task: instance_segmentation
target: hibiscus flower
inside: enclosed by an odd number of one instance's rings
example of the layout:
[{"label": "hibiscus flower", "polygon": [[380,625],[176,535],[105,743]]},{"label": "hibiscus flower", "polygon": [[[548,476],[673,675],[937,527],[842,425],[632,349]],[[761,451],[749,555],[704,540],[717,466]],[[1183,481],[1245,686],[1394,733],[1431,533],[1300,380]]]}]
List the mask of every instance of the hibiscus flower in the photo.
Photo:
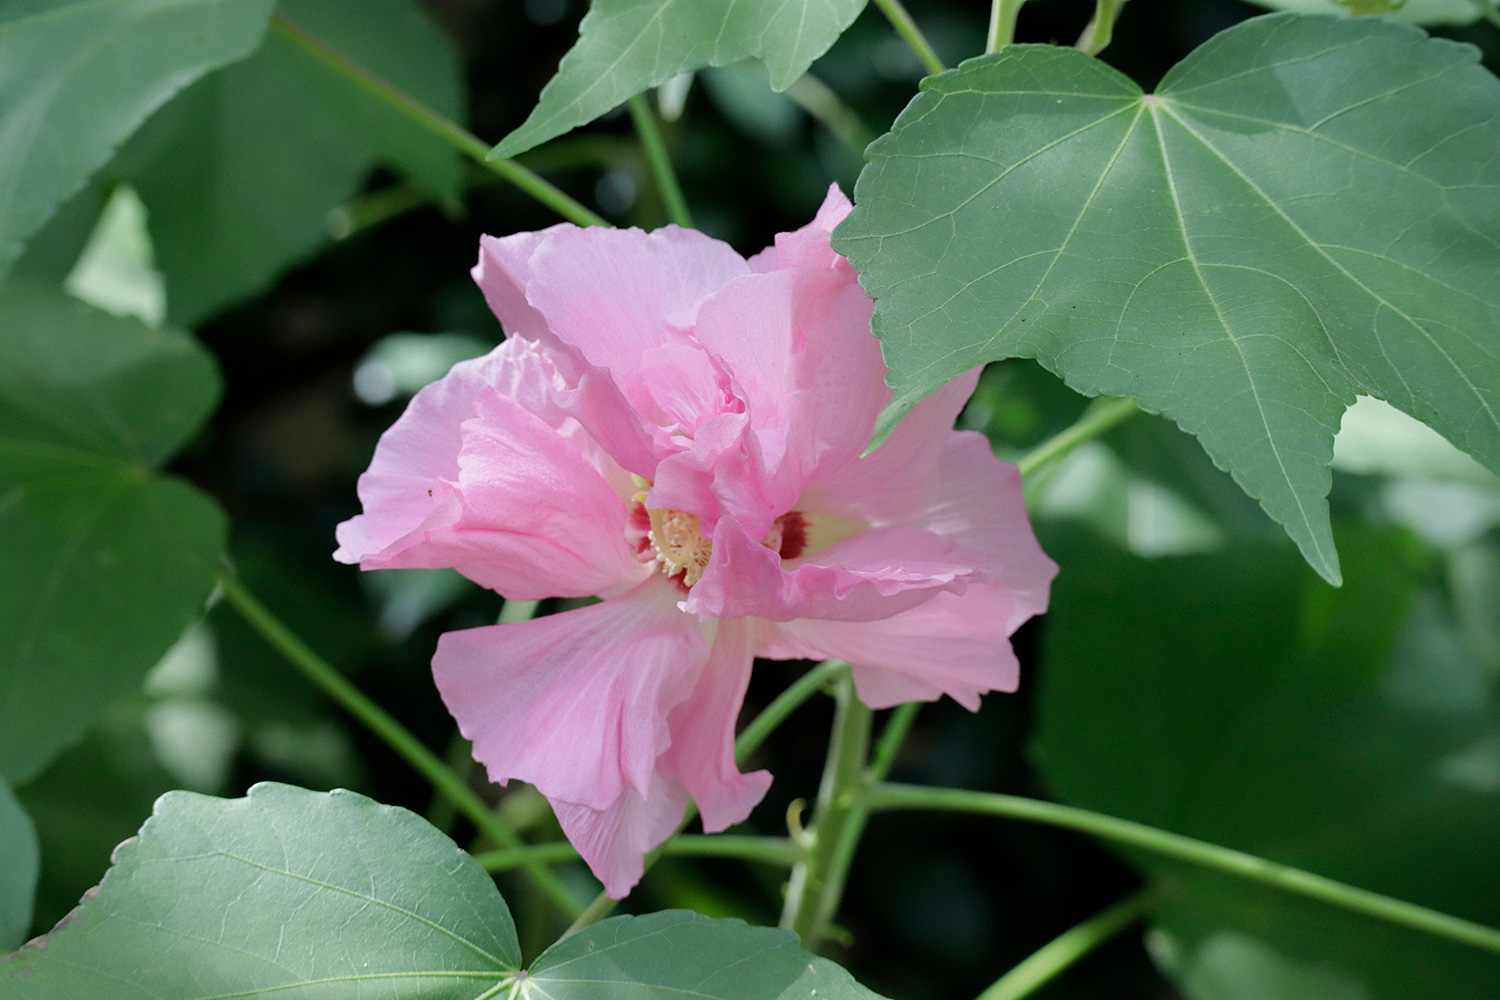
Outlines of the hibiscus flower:
[{"label": "hibiscus flower", "polygon": [[670,226],[651,233],[563,225],[499,239],[484,237],[474,275],[509,339],[422,390],[383,437],[358,487],[364,513],[339,526],[337,559],[366,568],[451,567],[511,600],[599,596],[600,602],[540,619],[448,633],[440,639],[432,667],[441,695],[493,781],[530,781],[549,799],[566,834],[612,896],[621,897],[640,879],[644,854],[672,834],[693,799],[710,833],[744,820],[771,783],[768,772],[740,773],[734,758],[734,728],[755,658],[848,660],[859,697],[873,709],[948,695],[973,710],[983,692],[1016,689],[1018,669],[1008,638],[1025,619],[1044,610],[1055,565],[1042,553],[1029,527],[1017,469],[996,459],[983,435],[951,430],[978,377],[976,368],[919,404],[872,453],[862,456],[889,393],[878,343],[870,332],[872,304],[829,235],[851,206],[835,186],[812,223],[748,260],[702,233]]}]

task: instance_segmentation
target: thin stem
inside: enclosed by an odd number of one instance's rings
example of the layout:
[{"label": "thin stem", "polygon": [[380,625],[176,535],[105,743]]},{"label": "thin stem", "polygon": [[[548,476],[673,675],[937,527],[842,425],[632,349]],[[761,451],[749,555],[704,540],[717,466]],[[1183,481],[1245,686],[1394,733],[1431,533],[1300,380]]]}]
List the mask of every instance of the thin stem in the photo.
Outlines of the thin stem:
[{"label": "thin stem", "polygon": [[[736,741],[736,761],[741,764],[794,711],[818,692],[826,689],[839,675],[847,675],[848,663],[828,659],[796,680],[749,724]],[[562,936],[568,936],[602,919],[609,914],[618,902],[601,891]],[[681,837],[681,832],[696,815],[696,805],[689,803],[678,833],[646,856],[643,867],[648,872],[659,857],[666,853],[672,840]]]},{"label": "thin stem", "polygon": [[877,136],[851,107],[844,103],[835,91],[810,73],[804,73],[786,91],[787,95],[856,155],[862,156],[866,148]]},{"label": "thin stem", "polygon": [[648,161],[658,190],[672,222],[684,228],[692,228],[693,222],[669,156],[660,130],[644,94],[636,94],[627,101],[630,114]]},{"label": "thin stem", "polygon": [[849,670],[848,664],[838,660],[827,660],[807,672],[791,684],[744,729],[736,741],[736,760],[742,764],[789,715],[818,692],[827,689],[835,679]]},{"label": "thin stem", "polygon": [[1141,919],[1149,909],[1150,893],[1141,891],[1116,903],[1112,906],[1066,931],[1014,967],[980,995],[978,1000],[1021,1000],[1032,995],[1082,958]]},{"label": "thin stem", "polygon": [[1478,7],[1481,17],[1495,27],[1500,28],[1500,10],[1492,3],[1487,0],[1471,0]]},{"label": "thin stem", "polygon": [[1078,808],[1023,797],[955,789],[883,784],[871,788],[867,801],[871,810],[934,809],[1007,817],[1079,831],[1305,896],[1334,906],[1500,954],[1500,930],[1252,855],[1131,821]]},{"label": "thin stem", "polygon": [[[254,629],[320,690],[366,726],[452,802],[483,833],[502,846],[517,847],[522,843],[517,833],[498,819],[486,803],[427,747],[298,638],[231,574],[222,571],[218,579],[225,598]],[[526,868],[535,885],[565,913],[573,917],[580,911],[575,900],[553,873],[538,864]]]},{"label": "thin stem", "polygon": [[[788,838],[721,834],[713,835],[685,835],[671,838],[660,847],[661,856],[684,856],[736,858],[789,868],[805,858],[806,850]],[[566,840],[552,843],[522,846],[475,855],[475,860],[488,871],[494,873],[508,870],[533,862],[548,863],[578,859],[577,850]]]},{"label": "thin stem", "polygon": [[1095,56],[1106,48],[1112,39],[1113,27],[1126,0],[1097,0],[1095,14],[1082,33],[1075,47],[1091,56]]},{"label": "thin stem", "polygon": [[367,92],[488,169],[507,180],[570,221],[583,226],[595,225],[609,226],[604,219],[528,169],[508,159],[489,159],[491,147],[461,127],[329,46],[278,11],[272,15],[270,23],[276,31],[355,83]]},{"label": "thin stem", "polygon": [[780,925],[797,933],[806,949],[815,951],[825,934],[841,899],[850,862],[868,813],[859,794],[864,786],[864,770],[873,713],[856,696],[851,676],[840,678],[830,744],[818,796],[809,856],[792,870]]},{"label": "thin stem", "polygon": [[1013,42],[1017,17],[1024,0],[992,0],[992,5],[987,38],[986,53],[992,53]]},{"label": "thin stem", "polygon": [[873,754],[866,779],[871,782],[884,781],[921,707],[920,702],[909,702],[899,705],[894,709],[881,734]]},{"label": "thin stem", "polygon": [[906,42],[926,68],[929,74],[937,74],[945,71],[946,67],[919,28],[899,0],[874,0],[877,5],[896,31]]},{"label": "thin stem", "polygon": [[[468,778],[472,771],[474,762],[471,753],[471,743],[455,730],[445,757],[445,765],[467,785]],[[446,834],[451,834],[452,825],[457,814],[455,805],[449,797],[435,788],[426,816],[427,821],[436,828]]]},{"label": "thin stem", "polygon": [[1037,446],[1016,463],[1024,479],[1043,467],[1065,456],[1080,444],[1102,434],[1139,411],[1132,399],[1100,397],[1089,405],[1073,425]]}]

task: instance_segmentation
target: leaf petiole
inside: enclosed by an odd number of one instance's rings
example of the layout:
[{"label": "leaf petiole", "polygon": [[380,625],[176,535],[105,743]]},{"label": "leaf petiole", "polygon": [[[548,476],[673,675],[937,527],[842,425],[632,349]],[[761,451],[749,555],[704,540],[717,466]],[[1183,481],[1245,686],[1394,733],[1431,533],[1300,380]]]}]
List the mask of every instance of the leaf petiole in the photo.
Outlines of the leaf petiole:
[{"label": "leaf petiole", "polygon": [[906,9],[899,0],[874,0],[877,6],[887,18],[897,32],[914,52],[930,74],[943,73],[947,68]]},{"label": "leaf petiole", "polygon": [[1344,909],[1500,954],[1500,930],[1243,852],[1120,818],[1061,804],[1005,794],[882,783],[869,789],[865,802],[871,810],[924,809],[954,811],[1011,818],[1078,831],[1298,894]]},{"label": "leaf petiole", "polygon": [[337,51],[277,11],[269,20],[273,29],[383,102],[486,168],[502,177],[570,221],[582,226],[609,226],[607,221],[533,172],[509,159],[489,159],[490,147],[469,132]]},{"label": "leaf petiole", "polygon": [[983,992],[976,1000],[1022,1000],[1031,996],[1079,960],[1141,919],[1148,910],[1150,894],[1143,889],[1069,929],[1018,964]]},{"label": "leaf petiole", "polygon": [[[483,833],[506,847],[521,847],[521,838],[451,769],[394,718],[364,694],[294,634],[231,573],[220,572],[219,583],[225,599],[270,644],[320,690],[366,726],[452,802]],[[525,869],[538,888],[569,917],[575,917],[581,912],[577,902],[555,874],[535,862]]]}]

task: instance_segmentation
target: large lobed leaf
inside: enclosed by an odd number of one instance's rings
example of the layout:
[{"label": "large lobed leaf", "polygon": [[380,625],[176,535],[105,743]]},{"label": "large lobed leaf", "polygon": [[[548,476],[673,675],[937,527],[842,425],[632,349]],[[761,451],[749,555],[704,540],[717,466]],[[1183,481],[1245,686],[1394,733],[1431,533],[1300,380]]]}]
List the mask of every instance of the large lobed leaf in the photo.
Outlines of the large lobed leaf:
[{"label": "large lobed leaf", "polygon": [[1152,97],[1116,71],[1071,49],[1012,46],[929,80],[889,134],[876,142],[856,188],[856,206],[833,242],[853,262],[876,301],[875,321],[896,392],[884,428],[945,380],[977,364],[1006,357],[1035,357],[1082,393],[1128,396],[1180,423],[1291,534],[1312,566],[1332,583],[1341,580],[1326,507],[1333,436],[1356,392],[1383,398],[1430,425],[1495,470],[1500,464],[1500,82],[1477,64],[1478,51],[1378,19],[1343,20],[1282,14],[1247,21],[1211,39],[1170,72]]},{"label": "large lobed leaf", "polygon": [[[1230,846],[1493,926],[1500,923],[1500,871],[1492,862],[1500,814],[1500,709],[1485,667],[1458,629],[1452,609],[1425,577],[1411,537],[1365,529],[1337,535],[1352,572],[1343,591],[1322,588],[1287,545],[1237,545],[1213,556],[1143,561],[1079,537],[1049,547],[1071,570],[1056,581],[1044,651],[1035,752],[1048,784],[1067,802]],[[1500,965],[1491,953],[1133,851],[1155,890],[1153,954],[1195,1000],[1412,1000],[1486,1000],[1500,995]]]},{"label": "large lobed leaf", "polygon": [[78,737],[110,700],[138,687],[145,673],[203,611],[226,533],[223,514],[212,500],[181,480],[152,473],[204,421],[219,399],[219,377],[211,356],[190,338],[106,315],[43,286],[13,285],[0,300],[0,537],[6,538],[5,557],[0,563],[0,775],[19,783],[36,773],[60,748]]},{"label": "large lobed leaf", "polygon": [[807,954],[787,932],[681,912],[613,918],[561,940],[524,971],[511,915],[487,874],[441,833],[413,814],[346,791],[315,793],[283,785],[260,784],[243,799],[227,801],[179,791],[164,795],[138,837],[122,845],[106,881],[56,930],[0,963],[16,998],[46,1000],[102,995],[190,1000],[267,994],[292,997],[410,997],[462,1000],[516,995],[581,1000],[607,995],[625,1000],[814,1000],[875,1000],[837,966]]},{"label": "large lobed leaf", "polygon": [[19,254],[25,242],[145,118],[182,87],[211,70],[247,55],[258,43],[273,5],[270,0],[30,0],[0,9],[0,277]]},{"label": "large lobed leaf", "polygon": [[863,9],[867,0],[594,0],[580,27],[580,40],[562,59],[557,75],[544,87],[538,104],[525,122],[497,145],[492,156],[512,157],[604,114],[632,96],[684,72],[756,58],[763,60],[776,90],[788,88],[831,45]]},{"label": "large lobed leaf", "polygon": [[[100,175],[102,183],[130,182],[146,202],[157,261],[166,279],[168,314],[173,322],[194,324],[229,304],[263,289],[282,271],[329,242],[328,213],[353,198],[376,163],[393,167],[437,199],[454,204],[461,194],[462,170],[456,151],[275,30],[253,56],[190,87],[143,126]],[[282,0],[278,9],[299,28],[445,116],[462,119],[461,72],[452,45],[412,0]]]}]

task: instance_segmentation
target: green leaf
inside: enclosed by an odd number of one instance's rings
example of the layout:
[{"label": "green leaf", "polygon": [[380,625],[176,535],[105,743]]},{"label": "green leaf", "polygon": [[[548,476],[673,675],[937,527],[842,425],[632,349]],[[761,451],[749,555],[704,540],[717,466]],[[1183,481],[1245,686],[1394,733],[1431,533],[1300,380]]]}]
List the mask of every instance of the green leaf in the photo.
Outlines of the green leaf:
[{"label": "green leaf", "polygon": [[39,855],[36,835],[32,822],[4,780],[0,780],[0,952],[17,946],[24,940],[30,924],[39,868]]},{"label": "green leaf", "polygon": [[[158,266],[166,277],[168,317],[187,326],[266,287],[283,270],[316,252],[329,241],[328,213],[356,196],[373,166],[388,164],[443,201],[457,201],[462,175],[457,153],[278,32],[272,32],[254,56],[187,89],[144,126],[103,173],[110,181],[132,184],[146,203]],[[285,0],[279,9],[302,28],[445,116],[462,117],[460,70],[451,45],[411,0]]]},{"label": "green leaf", "polygon": [[4,274],[31,235],[109,158],[117,145],[170,96],[206,72],[248,55],[263,34],[273,0],[46,0],[8,7],[0,16],[0,150],[0,274]]},{"label": "green leaf", "polygon": [[1212,38],[1169,73],[1153,97],[1111,68],[1072,49],[1015,45],[923,82],[923,91],[873,147],[856,189],[856,207],[834,238],[876,300],[875,322],[897,394],[881,423],[886,428],[943,381],[976,364],[1009,356],[1034,357],[1082,393],[1131,397],[1180,423],[1283,526],[1326,580],[1341,579],[1326,507],[1333,435],[1356,392],[1386,399],[1500,470],[1500,238],[1500,82],[1477,64],[1477,50],[1378,19],[1339,20],[1282,14],[1247,21]]},{"label": "green leaf", "polygon": [[[1240,545],[1212,557],[1140,561],[1078,537],[1050,547],[1067,571],[1056,581],[1046,637],[1035,754],[1049,785],[1064,801],[1201,838],[1494,926],[1500,923],[1500,869],[1491,863],[1500,813],[1500,711],[1485,668],[1465,643],[1449,606],[1423,575],[1409,535],[1348,530],[1337,537],[1352,571],[1343,591],[1321,588],[1289,547]],[[1196,1000],[1409,1000],[1413,997],[1476,1000],[1500,995],[1500,966],[1491,954],[1233,879],[1132,852],[1156,889],[1154,954]]]},{"label": "green leaf", "polygon": [[621,1000],[794,1000],[874,1000],[845,971],[802,950],[792,933],[679,911],[610,919],[561,940],[523,973],[514,924],[489,875],[442,834],[414,814],[341,790],[323,794],[270,783],[255,786],[244,799],[227,801],[181,791],[164,795],[138,837],[121,845],[106,881],[48,936],[11,956],[7,971],[17,998],[156,997],[191,1000],[271,993],[299,997],[492,998],[520,986],[552,1000],[591,1000],[605,992]]},{"label": "green leaf", "polygon": [[1473,23],[1483,16],[1481,4],[1491,0],[1391,0],[1253,0],[1261,7],[1307,14],[1336,14],[1346,16],[1380,14],[1395,20],[1424,25],[1461,25]]},{"label": "green leaf", "polygon": [[151,472],[197,429],[217,402],[220,381],[209,353],[182,334],[150,330],[136,321],[111,317],[42,286],[15,285],[0,300],[0,536],[7,539],[6,558],[0,562],[0,774],[19,782],[36,773],[57,750],[78,737],[111,699],[138,687],[145,673],[203,611],[225,535],[224,516],[212,500],[181,480]]},{"label": "green leaf", "polygon": [[580,26],[580,41],[563,57],[557,75],[544,87],[538,104],[526,121],[497,145],[492,157],[511,157],[595,119],[640,92],[681,73],[710,66],[721,67],[752,57],[764,61],[775,90],[785,90],[823,54],[864,8],[866,0],[790,0],[774,3],[739,0],[594,0]]},{"label": "green leaf", "polygon": [[713,1000],[872,1000],[877,997],[834,963],[810,956],[789,931],[752,927],[734,919],[713,919],[687,911],[666,911],[645,916],[611,918],[561,940],[537,958],[528,980],[553,1000],[594,1000],[605,993],[620,1000],[680,1000],[684,995]]},{"label": "green leaf", "polygon": [[520,956],[511,917],[488,875],[452,842],[414,814],[349,792],[315,793],[285,785],[259,784],[243,799],[223,800],[184,791],[163,795],[138,837],[121,845],[107,880],[44,940],[13,955],[7,972],[17,998],[138,997],[204,998],[264,993],[301,997],[405,997],[464,1000],[484,995],[519,966]]}]

